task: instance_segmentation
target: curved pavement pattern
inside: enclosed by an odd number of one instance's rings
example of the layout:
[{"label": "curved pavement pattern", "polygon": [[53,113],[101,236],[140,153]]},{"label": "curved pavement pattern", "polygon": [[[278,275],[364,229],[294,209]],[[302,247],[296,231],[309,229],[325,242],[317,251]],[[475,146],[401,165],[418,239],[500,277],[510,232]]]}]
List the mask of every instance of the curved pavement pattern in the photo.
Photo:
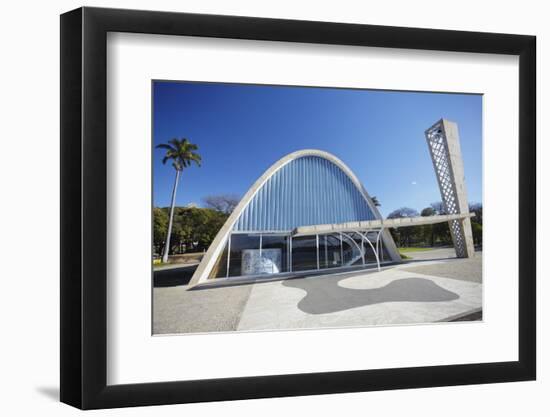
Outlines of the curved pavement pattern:
[{"label": "curved pavement pattern", "polygon": [[298,308],[307,314],[324,314],[337,312],[363,306],[388,302],[438,302],[455,300],[459,298],[458,294],[445,289],[428,279],[420,278],[407,278],[397,279],[380,288],[366,289],[352,289],[339,286],[338,282],[346,278],[338,276],[324,276],[313,280],[295,279],[284,281],[283,286],[305,290],[307,294],[298,304]]},{"label": "curved pavement pattern", "polygon": [[457,279],[426,275],[403,270],[399,265],[379,272],[359,272],[336,275],[314,276],[289,280],[258,283],[253,286],[239,321],[237,331],[354,327],[432,323],[446,320],[482,308],[482,287],[480,283]]},{"label": "curved pavement pattern", "polygon": [[[185,281],[173,280],[169,273],[160,274],[153,290],[153,334],[181,334],[189,333],[326,328],[434,323],[470,314],[469,320],[481,320],[482,294],[481,274],[482,258],[479,251],[474,259],[441,259],[451,254],[449,249],[438,249],[422,254],[423,260],[389,267],[380,271],[359,271],[336,274],[311,276],[286,280],[249,282],[245,284],[198,288],[189,291]],[[440,260],[427,260],[436,254]]]}]

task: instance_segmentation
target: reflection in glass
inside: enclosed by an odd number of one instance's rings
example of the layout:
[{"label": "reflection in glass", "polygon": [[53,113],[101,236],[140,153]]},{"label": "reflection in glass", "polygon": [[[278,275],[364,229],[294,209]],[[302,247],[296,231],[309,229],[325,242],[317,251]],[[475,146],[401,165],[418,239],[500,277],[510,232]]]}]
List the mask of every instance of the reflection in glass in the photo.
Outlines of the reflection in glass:
[{"label": "reflection in glass", "polygon": [[315,235],[313,236],[306,236],[294,237],[292,240],[292,271],[304,271],[317,269],[317,240]]},{"label": "reflection in glass", "polygon": [[353,232],[346,233],[342,233],[343,244],[344,266],[356,266],[363,265],[363,258],[364,251],[363,244],[361,236],[357,233]]},{"label": "reflection in glass", "polygon": [[[373,247],[376,249],[376,243],[378,232],[372,232],[367,232],[362,234],[371,242],[373,249],[367,242],[364,242],[365,258],[365,263],[376,263],[376,259]],[[380,262],[387,261],[391,259],[388,254],[384,246],[382,236],[380,236],[378,243],[378,254]]]},{"label": "reflection in glass", "polygon": [[[243,276],[243,251],[248,250],[257,250],[259,253],[260,247],[260,235],[248,234],[231,234],[230,253],[229,272],[228,276]],[[244,252],[249,254],[252,252]]]},{"label": "reflection in glass", "polygon": [[[262,254],[264,250],[269,251],[278,251],[280,259],[280,265],[278,265],[278,272],[288,272],[288,249],[289,251],[288,243],[289,237],[285,235],[279,235],[263,234],[262,237]],[[278,273],[274,271],[270,273]]]},{"label": "reflection in glass", "polygon": [[[304,271],[376,264],[375,250],[378,232],[373,231],[363,232],[348,232],[291,237],[290,235],[273,233],[261,234],[234,233],[230,237],[230,243],[225,245],[211,273],[210,278],[246,276],[283,273],[293,271]],[[381,238],[380,237],[378,251],[380,262],[391,260]],[[368,239],[372,246],[364,239]]]},{"label": "reflection in glass", "polygon": [[365,263],[367,264],[372,263],[376,263],[376,258],[374,249],[376,248],[376,241],[377,233],[371,232],[370,233],[366,232],[368,233],[363,233],[363,236],[366,236],[369,242],[370,241],[372,245],[372,246],[368,243],[366,241],[362,243],[365,251]]},{"label": "reflection in glass", "polygon": [[342,249],[339,234],[327,234],[325,235],[319,235],[319,251],[320,267],[321,269],[338,267],[342,265]]}]

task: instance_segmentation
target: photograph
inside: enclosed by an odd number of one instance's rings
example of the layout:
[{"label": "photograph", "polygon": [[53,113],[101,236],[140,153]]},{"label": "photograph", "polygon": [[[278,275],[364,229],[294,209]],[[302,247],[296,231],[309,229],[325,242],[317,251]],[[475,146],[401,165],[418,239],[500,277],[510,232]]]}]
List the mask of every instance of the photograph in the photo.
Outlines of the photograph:
[{"label": "photograph", "polygon": [[152,80],[152,98],[152,335],[256,331],[274,331],[483,321],[483,237],[482,94],[230,83],[175,80]]}]

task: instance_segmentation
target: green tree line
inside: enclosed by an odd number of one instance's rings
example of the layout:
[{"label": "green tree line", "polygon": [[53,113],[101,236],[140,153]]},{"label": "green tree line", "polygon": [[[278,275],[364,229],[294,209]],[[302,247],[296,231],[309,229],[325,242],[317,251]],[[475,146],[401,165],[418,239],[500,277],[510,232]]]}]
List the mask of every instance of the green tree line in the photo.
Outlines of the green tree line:
[{"label": "green tree line", "polygon": [[[216,235],[240,200],[239,196],[232,194],[222,194],[218,195],[210,195],[203,198],[203,208],[191,205],[184,207],[174,207],[173,220],[170,241],[170,254],[179,254],[191,252],[201,252],[208,249]],[[156,206],[153,210],[153,239],[154,253],[158,256],[164,253],[164,247],[168,230],[170,207],[160,208]]]},{"label": "green tree line", "polygon": [[[394,229],[389,229],[395,242],[399,247],[422,246],[430,247],[433,246],[442,246],[453,245],[448,222],[436,224],[406,227]],[[446,214],[441,202],[436,202],[425,208],[419,213],[414,209],[408,207],[404,207],[394,210],[386,218],[397,218],[423,216],[443,215]],[[475,212],[475,217],[471,218],[472,230],[474,245],[482,246],[482,228],[483,212],[482,205],[478,203],[474,203],[469,206],[470,212]]]},{"label": "green tree line", "polygon": [[[228,217],[228,214],[211,208],[187,207],[174,207],[172,227],[170,238],[170,254],[179,254],[187,252],[201,252],[207,249]],[[153,242],[154,252],[157,256],[164,253],[164,249],[168,228],[170,207],[160,208],[156,206],[153,210]]]}]

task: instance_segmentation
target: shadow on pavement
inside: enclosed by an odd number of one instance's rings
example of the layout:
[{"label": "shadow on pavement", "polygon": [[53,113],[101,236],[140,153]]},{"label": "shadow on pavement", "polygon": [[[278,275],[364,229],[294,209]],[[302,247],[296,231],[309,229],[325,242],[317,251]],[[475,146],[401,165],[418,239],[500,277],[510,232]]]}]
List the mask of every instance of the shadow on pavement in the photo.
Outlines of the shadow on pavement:
[{"label": "shadow on pavement", "polygon": [[394,280],[383,287],[371,289],[356,289],[344,288],[337,284],[346,277],[332,276],[318,277],[311,279],[300,279],[284,281],[283,286],[302,289],[308,294],[298,302],[298,308],[302,311],[309,314],[323,314],[337,312],[368,305],[387,302],[436,302],[456,300],[460,297],[456,293],[446,290],[429,279],[419,278],[406,278]]},{"label": "shadow on pavement", "polygon": [[443,257],[423,258],[417,258],[407,259],[402,261],[402,264],[420,264],[428,262],[436,261],[440,261],[459,260],[464,258],[457,258],[456,256],[452,256],[450,257]]},{"label": "shadow on pavement", "polygon": [[483,315],[481,310],[475,312],[450,320],[451,322],[468,321],[480,321],[483,319]]},{"label": "shadow on pavement", "polygon": [[42,386],[40,387],[35,387],[36,391],[53,401],[59,401],[60,399],[60,391],[58,387],[56,386]]},{"label": "shadow on pavement", "polygon": [[170,287],[184,285],[188,284],[192,276],[198,265],[192,265],[190,266],[183,266],[178,268],[174,268],[156,271],[153,272],[153,287]]}]

